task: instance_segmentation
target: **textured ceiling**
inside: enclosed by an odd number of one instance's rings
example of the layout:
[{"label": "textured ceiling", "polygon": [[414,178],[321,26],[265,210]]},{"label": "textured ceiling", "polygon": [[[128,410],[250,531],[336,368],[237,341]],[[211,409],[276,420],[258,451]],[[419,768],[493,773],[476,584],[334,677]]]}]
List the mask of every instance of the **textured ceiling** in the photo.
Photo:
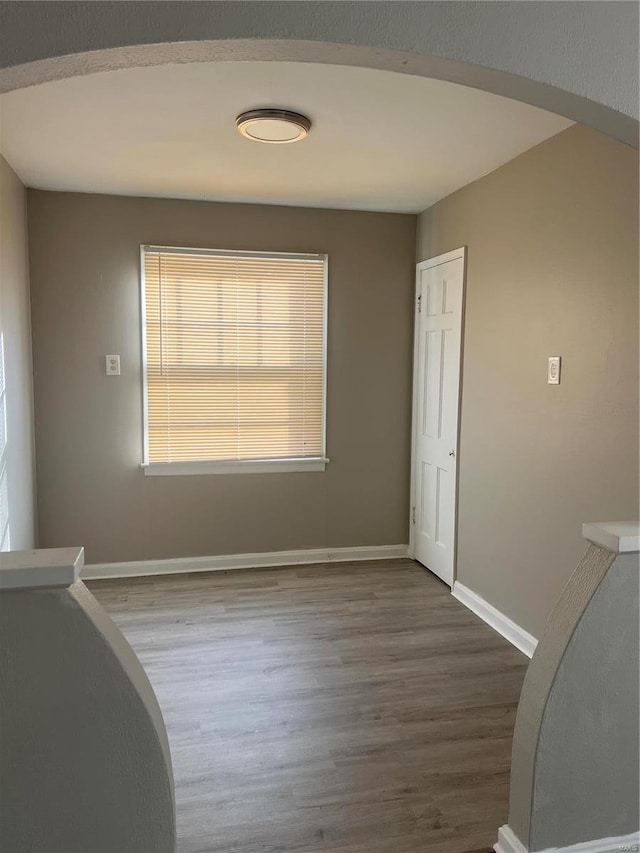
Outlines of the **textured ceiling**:
[{"label": "textured ceiling", "polygon": [[[568,120],[515,101],[443,81],[369,69],[305,63],[261,62],[216,62],[129,69],[52,82],[6,94],[0,98],[0,148],[27,186],[58,190],[406,212],[418,212],[572,124]],[[307,140],[293,145],[275,146],[254,144],[238,135],[233,122],[238,112],[260,106],[283,106],[309,115],[314,125]]]}]

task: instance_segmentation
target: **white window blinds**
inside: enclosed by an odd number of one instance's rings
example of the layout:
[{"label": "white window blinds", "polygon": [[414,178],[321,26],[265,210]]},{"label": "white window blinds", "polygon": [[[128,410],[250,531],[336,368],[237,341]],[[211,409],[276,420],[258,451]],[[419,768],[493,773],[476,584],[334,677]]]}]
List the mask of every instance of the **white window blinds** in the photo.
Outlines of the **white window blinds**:
[{"label": "white window blinds", "polygon": [[143,278],[146,438],[146,464],[175,462],[314,459],[324,457],[324,397],[326,256],[312,255],[268,254],[142,247]]}]

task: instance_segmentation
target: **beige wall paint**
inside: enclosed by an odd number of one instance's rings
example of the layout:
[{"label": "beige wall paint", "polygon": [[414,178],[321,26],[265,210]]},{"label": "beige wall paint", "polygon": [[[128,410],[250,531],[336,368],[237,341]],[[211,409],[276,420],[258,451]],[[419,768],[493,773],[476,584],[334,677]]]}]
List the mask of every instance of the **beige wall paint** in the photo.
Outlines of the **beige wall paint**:
[{"label": "beige wall paint", "polygon": [[33,436],[33,406],[29,282],[27,246],[26,193],[21,182],[5,160],[0,155],[0,330],[5,382],[4,411],[0,403],[0,503],[1,539],[8,516],[9,543],[12,550],[34,548],[36,535],[35,514],[35,478]]},{"label": "beige wall paint", "polygon": [[[419,217],[417,256],[419,261],[466,244],[468,255],[460,456],[459,528],[457,579],[538,637],[546,619],[583,550],[581,522],[638,518],[638,152],[595,132],[576,125],[435,205]],[[558,387],[546,385],[547,357],[562,355],[562,383]]]},{"label": "beige wall paint", "polygon": [[[39,514],[41,546],[84,544],[88,563],[323,547],[397,544],[407,542],[412,301],[416,216],[30,191],[28,196],[32,282]],[[328,454],[332,460],[324,473],[149,477],[142,474],[139,245],[145,243],[187,246],[329,253],[330,263],[328,355]],[[122,376],[105,377],[103,355],[121,354]]]}]

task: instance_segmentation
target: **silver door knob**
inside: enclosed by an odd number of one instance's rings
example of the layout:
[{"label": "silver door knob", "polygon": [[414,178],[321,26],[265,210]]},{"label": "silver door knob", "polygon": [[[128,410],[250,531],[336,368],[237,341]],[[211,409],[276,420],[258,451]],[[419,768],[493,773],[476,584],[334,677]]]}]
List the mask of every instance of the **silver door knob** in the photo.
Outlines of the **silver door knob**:
[{"label": "silver door knob", "polygon": [[455,457],[455,452],[454,450],[450,450],[448,454],[450,458],[451,457]]}]

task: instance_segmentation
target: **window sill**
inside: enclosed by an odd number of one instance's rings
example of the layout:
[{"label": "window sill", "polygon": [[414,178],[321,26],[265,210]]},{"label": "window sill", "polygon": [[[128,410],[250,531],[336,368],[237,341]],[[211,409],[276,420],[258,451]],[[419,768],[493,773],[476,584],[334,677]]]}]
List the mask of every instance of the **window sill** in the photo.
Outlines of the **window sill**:
[{"label": "window sill", "polygon": [[211,474],[268,473],[313,472],[324,471],[329,459],[325,458],[302,458],[300,459],[261,460],[233,461],[206,461],[155,463],[142,463],[142,468],[146,476],[213,475]]}]

